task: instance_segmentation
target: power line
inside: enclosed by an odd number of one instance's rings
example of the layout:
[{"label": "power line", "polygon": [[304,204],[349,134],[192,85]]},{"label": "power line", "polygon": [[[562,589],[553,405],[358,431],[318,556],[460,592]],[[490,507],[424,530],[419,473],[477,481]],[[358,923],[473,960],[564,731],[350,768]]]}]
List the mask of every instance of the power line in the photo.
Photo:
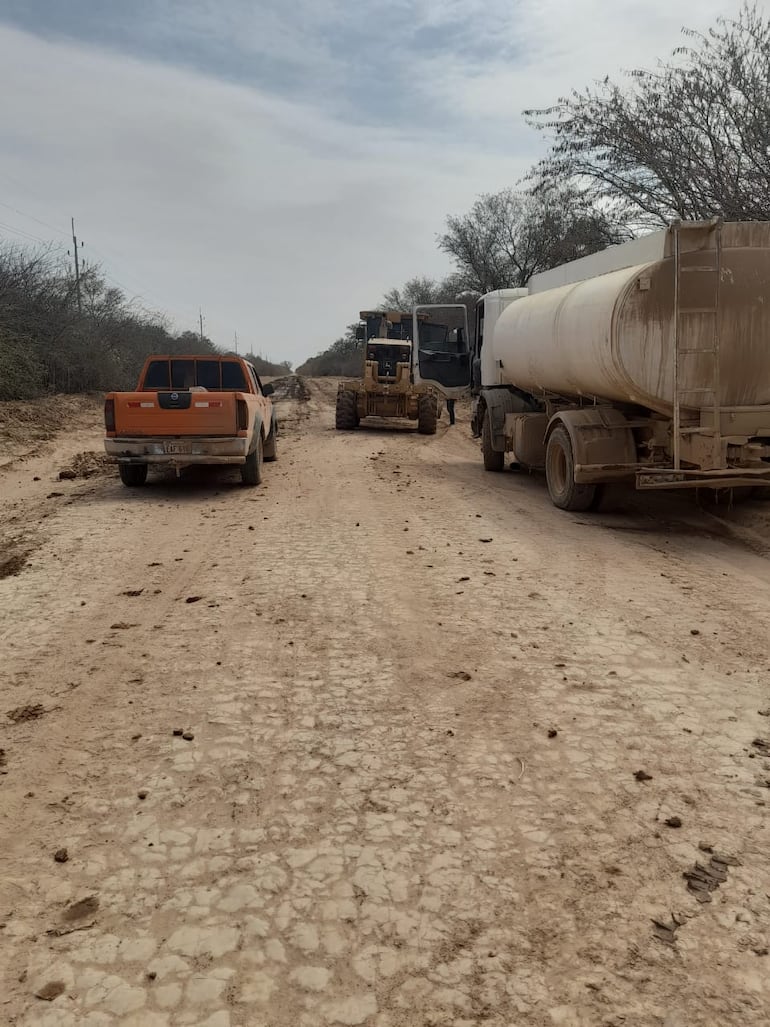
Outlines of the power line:
[{"label": "power line", "polygon": [[[163,303],[141,286],[139,282],[134,281],[134,287],[127,287],[102,271],[103,276],[109,279],[114,285],[129,294],[133,294],[135,298],[145,299],[145,297],[158,306],[163,307]],[[0,201],[0,206],[30,220],[63,236],[68,239],[70,234],[61,228],[7,203]],[[49,242],[22,229],[17,229],[3,223],[5,229],[31,241],[43,243]],[[110,261],[109,255],[103,253],[89,242],[88,248],[101,255],[104,260]],[[20,184],[16,183],[5,173],[0,173],[0,177],[21,189]],[[86,262],[82,259],[82,265],[85,270]],[[122,260],[127,260],[124,255],[119,255]]]},{"label": "power line", "polygon": [[[128,287],[107,272],[100,266],[99,273],[116,287],[134,299],[138,299],[153,304],[159,312],[165,312],[165,304],[134,279],[132,273],[128,281],[133,281],[133,287]],[[61,228],[0,200],[0,206],[6,209],[68,238],[68,233]],[[0,229],[26,240],[44,245],[54,243],[49,239],[44,239],[25,230],[0,222]],[[130,262],[128,258],[113,249],[113,258],[89,242],[86,248],[93,251],[105,261],[112,262],[116,253],[122,262]],[[74,222],[73,220],[72,231],[76,265],[82,264],[83,271],[87,267],[85,259],[79,260],[78,246],[74,239]],[[18,188],[23,188],[20,183],[14,182],[5,172],[0,172],[0,177]],[[76,266],[76,281],[78,285],[78,294],[80,297],[80,267]],[[85,245],[81,239],[80,248]],[[90,270],[94,266],[89,263]],[[63,245],[58,243],[59,248]]]},{"label": "power line", "polygon": [[0,228],[24,238],[28,240],[44,244],[50,241],[31,234],[23,230],[15,228],[0,221]]},{"label": "power line", "polygon": [[62,229],[55,226],[6,203],[0,201],[0,206],[1,206],[34,222],[42,226],[50,229],[66,237],[67,237],[67,233]]},{"label": "power line", "polygon": [[[160,308],[165,308],[165,302],[161,300],[139,282],[132,270],[129,275],[122,273],[122,277],[128,277],[133,286],[128,287],[112,278],[110,280],[125,292],[132,294],[137,298],[148,300]],[[112,245],[106,250],[95,245],[89,241],[86,245],[88,250],[92,251],[102,258],[102,260],[111,263],[118,262],[124,265],[129,263],[133,268],[133,261],[123,253]],[[109,277],[105,272],[105,277]]]}]

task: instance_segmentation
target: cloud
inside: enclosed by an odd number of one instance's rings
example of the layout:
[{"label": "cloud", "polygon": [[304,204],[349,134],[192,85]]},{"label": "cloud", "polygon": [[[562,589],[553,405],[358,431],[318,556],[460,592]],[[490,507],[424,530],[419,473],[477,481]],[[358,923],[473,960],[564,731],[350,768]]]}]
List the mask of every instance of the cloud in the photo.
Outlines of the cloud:
[{"label": "cloud", "polygon": [[71,43],[43,41],[14,30],[0,29],[3,74],[14,84],[15,103],[4,105],[0,119],[1,166],[17,187],[6,192],[15,206],[65,230],[71,212],[76,216],[86,255],[96,253],[113,277],[168,311],[180,327],[194,326],[201,305],[212,337],[227,346],[237,330],[241,343],[278,359],[299,359],[327,345],[364,306],[378,301],[385,289],[416,272],[443,274],[449,267],[435,249],[434,238],[446,213],[462,206],[473,193],[474,157],[439,161],[429,143],[386,128],[349,125],[307,105],[171,67],[100,52]]},{"label": "cloud", "polygon": [[[0,22],[0,74],[7,102],[0,109],[0,183],[3,202],[60,228],[65,245],[69,215],[75,214],[87,256],[101,258],[108,273],[151,305],[167,310],[180,328],[195,326],[199,304],[213,339],[227,346],[237,330],[241,343],[276,358],[298,360],[328,344],[363,306],[377,302],[385,290],[416,274],[443,275],[450,267],[434,245],[446,215],[466,210],[478,194],[513,184],[543,152],[545,142],[522,122],[521,109],[550,103],[566,90],[671,53],[683,24],[705,29],[725,5],[719,0],[704,0],[694,19],[685,0],[649,0],[643,10],[629,0],[538,0],[359,0],[260,0],[137,0],[107,5],[95,19],[92,0],[10,0]],[[46,230],[2,207],[2,221],[37,236]]]}]

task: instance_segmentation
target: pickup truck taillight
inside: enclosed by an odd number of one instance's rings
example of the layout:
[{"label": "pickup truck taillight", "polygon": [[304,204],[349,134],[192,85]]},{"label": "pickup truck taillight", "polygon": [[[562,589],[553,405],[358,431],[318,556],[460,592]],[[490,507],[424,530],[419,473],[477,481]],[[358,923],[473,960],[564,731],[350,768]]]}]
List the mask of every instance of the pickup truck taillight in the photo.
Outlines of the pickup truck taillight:
[{"label": "pickup truck taillight", "polygon": [[106,399],[104,406],[104,417],[106,429],[107,432],[115,432],[115,407],[113,399]]},{"label": "pickup truck taillight", "polygon": [[239,399],[237,402],[237,426],[239,431],[244,431],[248,430],[249,424],[249,411],[246,401]]}]

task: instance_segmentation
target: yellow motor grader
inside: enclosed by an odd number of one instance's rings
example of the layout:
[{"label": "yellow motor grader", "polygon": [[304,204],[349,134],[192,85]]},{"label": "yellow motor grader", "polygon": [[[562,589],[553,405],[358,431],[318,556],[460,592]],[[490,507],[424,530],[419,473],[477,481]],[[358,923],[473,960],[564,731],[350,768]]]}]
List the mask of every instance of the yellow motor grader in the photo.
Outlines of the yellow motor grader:
[{"label": "yellow motor grader", "polygon": [[361,311],[355,338],[363,345],[363,375],[361,379],[339,383],[336,405],[336,429],[353,430],[366,417],[411,419],[417,421],[418,432],[435,435],[442,399],[453,399],[467,391],[470,365],[466,308],[461,304],[417,306],[411,313],[391,310]]}]

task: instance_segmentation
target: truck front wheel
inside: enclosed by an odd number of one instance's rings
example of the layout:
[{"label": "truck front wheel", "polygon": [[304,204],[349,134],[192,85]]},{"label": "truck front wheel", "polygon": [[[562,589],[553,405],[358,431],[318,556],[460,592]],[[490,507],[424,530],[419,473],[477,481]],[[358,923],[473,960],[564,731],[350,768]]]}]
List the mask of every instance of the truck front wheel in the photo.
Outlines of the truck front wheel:
[{"label": "truck front wheel", "polygon": [[485,410],[483,415],[482,432],[482,447],[483,461],[485,470],[493,472],[502,472],[504,468],[505,453],[497,451],[493,447],[491,417],[489,410]]},{"label": "truck front wheel", "polygon": [[419,397],[418,402],[418,432],[422,434],[432,435],[436,434],[437,429],[438,411],[438,400],[432,395],[427,394]]},{"label": "truck front wheel", "polygon": [[546,478],[551,500],[556,507],[569,511],[584,511],[597,508],[602,492],[601,486],[586,484],[576,484],[574,474],[574,459],[570,437],[566,428],[561,425],[555,428],[549,438],[546,453]]},{"label": "truck front wheel", "polygon": [[241,467],[241,476],[243,484],[249,486],[256,486],[260,484],[262,480],[263,446],[263,440],[260,432],[257,444],[254,450],[247,456],[246,461]]},{"label": "truck front wheel", "polygon": [[146,483],[148,471],[148,465],[145,463],[129,464],[120,462],[119,465],[119,472],[122,483],[128,487],[137,487],[142,486]]}]

